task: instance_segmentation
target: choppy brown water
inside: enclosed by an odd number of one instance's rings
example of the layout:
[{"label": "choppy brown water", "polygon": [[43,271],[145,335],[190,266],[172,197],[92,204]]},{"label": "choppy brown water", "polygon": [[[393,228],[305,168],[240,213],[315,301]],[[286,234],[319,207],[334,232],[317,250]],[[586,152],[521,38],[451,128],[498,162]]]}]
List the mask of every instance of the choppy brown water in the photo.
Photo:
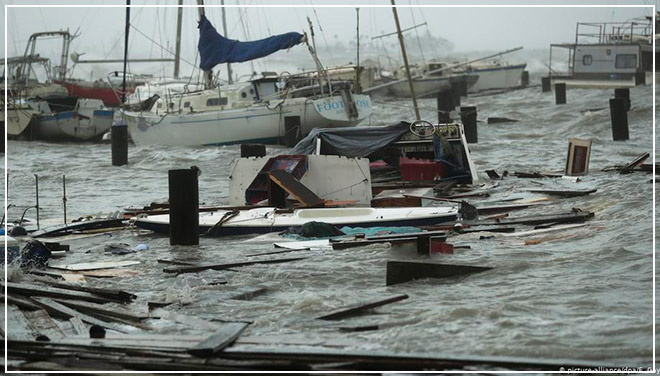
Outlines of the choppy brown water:
[{"label": "choppy brown water", "polygon": [[[212,271],[176,276],[165,274],[156,258],[174,258],[200,262],[220,262],[259,252],[273,251],[272,243],[246,243],[246,238],[202,239],[199,247],[170,247],[167,238],[128,231],[71,242],[70,262],[139,259],[141,276],[113,279],[113,284],[139,295],[134,307],[144,309],[147,300],[176,300],[188,304],[176,310],[203,318],[252,320],[248,334],[294,334],[335,339],[356,349],[443,354],[521,356],[547,359],[572,358],[635,366],[650,366],[652,355],[653,191],[652,176],[642,173],[623,175],[599,171],[606,166],[625,164],[641,153],[652,150],[653,92],[651,87],[631,88],[630,141],[612,142],[608,103],[612,90],[568,90],[568,104],[556,107],[553,94],[536,87],[505,94],[462,100],[477,106],[480,120],[497,115],[520,120],[516,123],[490,125],[479,122],[479,143],[471,146],[472,155],[485,183],[490,182],[482,171],[493,168],[499,171],[562,169],[565,163],[568,137],[593,138],[589,175],[575,186],[563,181],[506,178],[487,201],[516,197],[527,187],[597,187],[597,194],[573,199],[555,199],[546,207],[517,212],[513,216],[544,212],[557,212],[577,207],[597,213],[586,227],[551,235],[571,236],[564,240],[524,246],[525,238],[497,238],[481,240],[471,235],[454,238],[453,243],[471,245],[471,249],[433,258],[449,263],[495,266],[494,270],[460,279],[441,281],[424,280],[384,287],[386,259],[417,258],[410,248],[373,247],[326,252],[302,251],[285,255],[309,255],[307,260],[277,265],[246,267],[231,271]],[[164,147],[129,147],[129,166],[111,167],[109,145],[39,143],[11,141],[8,146],[8,203],[18,206],[9,210],[9,219],[18,218],[23,208],[34,204],[34,174],[39,174],[41,217],[61,221],[61,175],[66,174],[69,219],[91,214],[110,214],[125,208],[167,198],[167,169],[197,166],[204,172],[200,178],[200,201],[210,204],[222,203],[228,195],[228,162],[239,155],[239,146],[186,148]],[[384,307],[371,314],[335,324],[312,319],[345,304],[401,293],[410,294],[410,299]],[[377,103],[371,124],[386,124],[409,118],[405,101],[385,100],[386,104]],[[83,252],[106,242],[147,243],[150,250],[124,257]],[[331,326],[375,322],[407,322],[391,328],[361,333],[344,333]],[[239,288],[260,285],[269,287],[268,293],[248,301],[226,300],[226,294]],[[423,119],[436,120],[434,100],[421,100]],[[225,286],[208,286],[209,282],[223,278],[230,282]],[[269,154],[284,150],[269,146]],[[163,326],[162,333],[178,330]]]}]

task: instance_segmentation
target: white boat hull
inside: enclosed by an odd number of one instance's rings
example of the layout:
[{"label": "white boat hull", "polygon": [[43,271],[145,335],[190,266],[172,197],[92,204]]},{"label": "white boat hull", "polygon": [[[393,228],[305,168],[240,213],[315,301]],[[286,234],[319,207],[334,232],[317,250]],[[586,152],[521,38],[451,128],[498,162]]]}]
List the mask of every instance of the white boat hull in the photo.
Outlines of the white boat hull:
[{"label": "white boat hull", "polygon": [[305,136],[313,127],[353,127],[371,115],[371,102],[368,95],[353,95],[358,112],[357,118],[349,119],[340,96],[312,101],[306,98],[287,99],[281,104],[273,101],[268,106],[260,104],[245,108],[231,109],[193,113],[182,113],[156,114],[149,112],[124,112],[125,117],[132,140],[138,146],[149,145],[191,146],[202,145],[224,145],[254,142],[268,144],[276,144],[285,134],[285,117],[296,116],[300,117],[300,133]]},{"label": "white boat hull", "polygon": [[113,115],[113,111],[109,110],[94,110],[91,117],[85,116],[75,111],[67,111],[49,115],[42,115],[38,116],[38,120],[36,133],[39,139],[50,141],[90,141],[101,138],[110,128],[112,124]]},{"label": "white boat hull", "polygon": [[[415,92],[415,96],[419,98],[428,97],[433,97],[437,96],[438,92],[445,91],[451,89],[451,83],[462,80],[467,80],[467,84],[468,90],[477,80],[477,75],[457,75],[459,76],[435,77],[421,78],[413,80],[413,88]],[[387,87],[388,94],[395,97],[410,98],[411,96],[409,82],[407,81],[402,81]]]},{"label": "white boat hull", "polygon": [[[449,206],[445,207],[407,207],[385,208],[327,208],[297,209],[290,212],[281,211],[271,207],[259,208],[241,211],[237,216],[232,217],[214,230],[214,236],[222,236],[263,233],[283,230],[293,226],[301,226],[308,222],[314,221],[329,223],[339,227],[347,226],[356,227],[393,226],[421,226],[456,220],[458,216],[458,207]],[[136,220],[135,225],[140,228],[164,234],[169,234],[169,214],[150,216]],[[204,233],[214,226],[228,211],[201,213],[199,219],[199,233]]]},{"label": "white boat hull", "polygon": [[487,90],[498,89],[505,89],[514,88],[520,86],[521,77],[526,65],[525,63],[520,65],[515,65],[489,68],[475,69],[469,71],[469,73],[478,75],[477,81],[473,86],[468,89],[469,94]]},{"label": "white boat hull", "polygon": [[[19,108],[8,108],[6,130],[8,138],[13,139],[17,138],[25,132],[36,112],[26,106]],[[4,107],[0,112],[0,116],[4,122]]]}]

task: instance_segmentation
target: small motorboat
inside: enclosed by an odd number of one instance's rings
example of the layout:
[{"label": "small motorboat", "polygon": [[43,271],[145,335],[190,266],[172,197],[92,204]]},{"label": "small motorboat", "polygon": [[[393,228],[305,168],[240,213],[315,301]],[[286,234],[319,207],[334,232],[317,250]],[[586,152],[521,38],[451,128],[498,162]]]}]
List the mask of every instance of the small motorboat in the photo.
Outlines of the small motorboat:
[{"label": "small motorboat", "polygon": [[[226,236],[273,232],[285,230],[290,227],[299,226],[312,221],[329,223],[339,227],[347,226],[352,227],[377,227],[420,226],[431,225],[458,219],[459,210],[458,206],[440,206],[436,207],[418,207],[364,208],[359,207],[345,208],[308,208],[288,210],[271,207],[264,207],[245,210],[208,212],[199,214],[199,233],[215,236]],[[164,234],[169,234],[169,214],[147,216],[136,219],[135,225],[140,228]]]}]

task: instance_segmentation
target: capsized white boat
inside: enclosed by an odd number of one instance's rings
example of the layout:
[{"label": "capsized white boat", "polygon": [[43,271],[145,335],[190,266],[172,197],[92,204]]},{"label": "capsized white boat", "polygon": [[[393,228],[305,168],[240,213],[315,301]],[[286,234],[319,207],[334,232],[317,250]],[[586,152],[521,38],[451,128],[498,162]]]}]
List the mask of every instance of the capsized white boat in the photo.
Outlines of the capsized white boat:
[{"label": "capsized white boat", "polygon": [[[458,206],[440,206],[436,207],[348,208],[309,208],[289,210],[284,210],[271,207],[256,208],[247,210],[200,213],[199,222],[199,233],[205,233],[213,227],[212,236],[224,236],[274,232],[281,231],[293,226],[300,226],[312,221],[329,223],[339,227],[347,226],[354,227],[409,226],[419,226],[430,225],[457,220],[459,211]],[[164,234],[169,234],[169,214],[164,214],[135,219],[135,225],[140,228]]]},{"label": "capsized white boat", "polygon": [[45,112],[37,116],[37,122],[35,134],[38,139],[49,141],[93,141],[98,140],[109,130],[112,123],[113,115],[113,111],[104,107],[102,100],[94,99],[88,99],[78,98],[74,108],[69,110],[50,112],[50,104],[46,101],[40,101],[32,102],[31,106]]}]

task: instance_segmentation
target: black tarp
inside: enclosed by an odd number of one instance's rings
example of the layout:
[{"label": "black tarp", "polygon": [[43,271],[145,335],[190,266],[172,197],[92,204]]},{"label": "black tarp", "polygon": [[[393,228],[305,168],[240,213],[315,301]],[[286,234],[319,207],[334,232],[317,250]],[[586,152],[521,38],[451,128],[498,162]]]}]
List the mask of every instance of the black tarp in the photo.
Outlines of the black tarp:
[{"label": "black tarp", "polygon": [[365,157],[385,147],[401,138],[405,133],[409,132],[410,123],[403,121],[389,126],[375,127],[357,127],[335,128],[315,128],[292,149],[288,154],[297,155],[307,155],[315,153],[316,145],[316,137],[320,138],[322,147],[321,154],[329,154],[350,157]]}]

